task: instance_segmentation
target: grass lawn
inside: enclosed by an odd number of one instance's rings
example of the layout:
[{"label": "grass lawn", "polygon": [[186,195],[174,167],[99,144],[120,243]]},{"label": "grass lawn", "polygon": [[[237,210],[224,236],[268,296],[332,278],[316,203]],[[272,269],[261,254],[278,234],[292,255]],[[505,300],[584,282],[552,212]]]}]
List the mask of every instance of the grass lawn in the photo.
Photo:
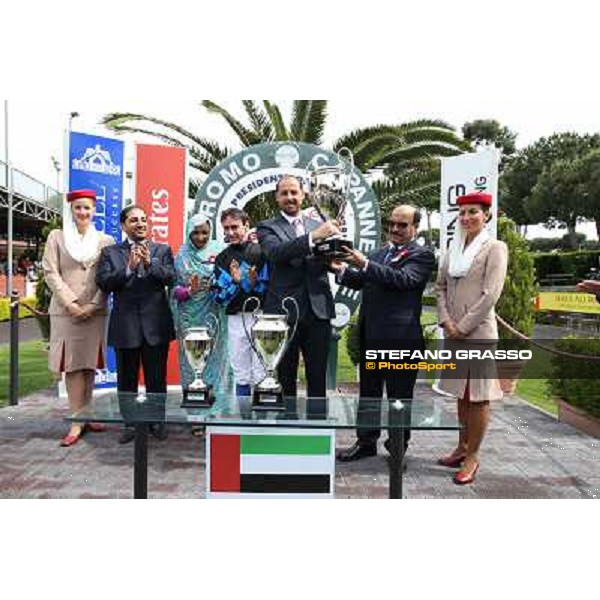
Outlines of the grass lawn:
[{"label": "grass lawn", "polygon": [[[50,387],[54,380],[47,367],[48,361],[48,356],[45,350],[46,343],[39,341],[32,341],[19,344],[19,398],[37,391]],[[4,406],[8,403],[9,389],[9,344],[0,346],[0,406]]]},{"label": "grass lawn", "polygon": [[519,379],[516,392],[521,398],[553,415],[558,416],[558,406],[556,401],[551,397],[546,389],[546,380],[538,379]]}]

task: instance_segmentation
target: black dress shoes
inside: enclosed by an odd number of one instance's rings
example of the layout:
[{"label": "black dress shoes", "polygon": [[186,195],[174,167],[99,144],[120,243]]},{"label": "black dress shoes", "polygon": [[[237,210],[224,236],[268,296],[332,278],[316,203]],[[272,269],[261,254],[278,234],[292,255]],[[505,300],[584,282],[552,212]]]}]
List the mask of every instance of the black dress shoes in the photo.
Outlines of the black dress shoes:
[{"label": "black dress shoes", "polygon": [[150,432],[157,440],[162,441],[166,440],[168,438],[168,434],[167,430],[166,425],[162,424],[156,424],[154,425],[150,425]]},{"label": "black dress shoes", "polygon": [[376,444],[367,444],[357,441],[354,445],[347,449],[341,451],[337,453],[337,459],[341,462],[349,462],[361,459],[366,457],[377,456],[377,448]]},{"label": "black dress shoes", "polygon": [[121,435],[118,441],[120,445],[121,444],[127,444],[133,441],[135,437],[135,429],[132,427],[125,427],[122,431]]}]

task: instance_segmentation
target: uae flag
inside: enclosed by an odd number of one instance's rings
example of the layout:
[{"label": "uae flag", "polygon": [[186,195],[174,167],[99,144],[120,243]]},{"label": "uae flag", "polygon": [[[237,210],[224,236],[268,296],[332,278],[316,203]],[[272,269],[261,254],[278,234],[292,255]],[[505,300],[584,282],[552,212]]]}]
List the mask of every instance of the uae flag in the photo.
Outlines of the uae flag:
[{"label": "uae flag", "polygon": [[207,498],[243,497],[312,497],[319,498],[332,497],[335,467],[335,432],[331,430],[299,430],[264,428],[242,428],[232,429],[212,428],[207,431]]}]

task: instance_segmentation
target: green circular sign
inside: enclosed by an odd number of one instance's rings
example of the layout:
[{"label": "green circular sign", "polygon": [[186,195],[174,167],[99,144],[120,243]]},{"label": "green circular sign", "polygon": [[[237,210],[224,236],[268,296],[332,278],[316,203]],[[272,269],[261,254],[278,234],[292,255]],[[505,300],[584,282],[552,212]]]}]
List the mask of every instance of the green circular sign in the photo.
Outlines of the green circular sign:
[{"label": "green circular sign", "polygon": [[[194,212],[202,211],[211,218],[212,229],[218,240],[224,236],[219,216],[224,210],[233,207],[242,209],[255,197],[264,193],[274,191],[277,183],[285,175],[294,175],[300,179],[307,194],[304,209],[310,208],[308,166],[336,166],[339,161],[335,153],[310,144],[290,142],[263,144],[249,147],[225,160],[212,171],[197,193]],[[360,171],[355,168],[352,178],[345,218],[348,236],[354,240],[354,246],[366,255],[378,247],[381,239],[381,220],[379,206],[375,194]],[[340,327],[345,325],[358,306],[360,293],[338,285],[332,275],[330,281],[336,306],[336,318],[333,325]]]}]

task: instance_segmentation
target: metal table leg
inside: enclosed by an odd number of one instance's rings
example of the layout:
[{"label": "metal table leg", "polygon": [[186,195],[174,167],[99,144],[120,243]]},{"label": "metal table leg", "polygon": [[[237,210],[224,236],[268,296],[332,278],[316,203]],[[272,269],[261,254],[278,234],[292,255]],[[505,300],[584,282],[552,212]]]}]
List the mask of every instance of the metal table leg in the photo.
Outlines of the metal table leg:
[{"label": "metal table leg", "polygon": [[402,489],[402,465],[405,452],[404,445],[404,429],[398,428],[389,428],[388,433],[390,443],[389,472],[389,499],[402,499],[403,490]]},{"label": "metal table leg", "polygon": [[147,499],[147,483],[148,475],[147,471],[148,463],[147,459],[148,435],[148,424],[135,424],[134,455],[134,499]]}]

